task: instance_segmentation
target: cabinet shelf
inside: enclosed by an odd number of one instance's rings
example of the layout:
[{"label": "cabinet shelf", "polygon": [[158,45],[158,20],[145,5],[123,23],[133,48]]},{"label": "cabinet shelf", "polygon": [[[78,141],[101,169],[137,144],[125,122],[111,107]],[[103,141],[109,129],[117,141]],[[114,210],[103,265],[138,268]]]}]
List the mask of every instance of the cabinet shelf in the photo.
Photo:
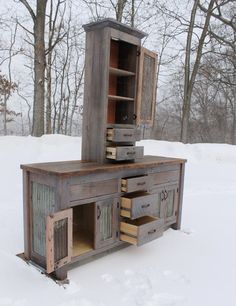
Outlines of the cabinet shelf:
[{"label": "cabinet shelf", "polygon": [[121,96],[112,95],[108,95],[108,99],[110,100],[121,101],[132,101],[133,103],[134,99],[134,98],[127,97]]},{"label": "cabinet shelf", "polygon": [[125,70],[112,67],[111,68],[110,66],[109,71],[111,75],[128,77],[131,76],[135,76],[135,73],[130,71]]}]

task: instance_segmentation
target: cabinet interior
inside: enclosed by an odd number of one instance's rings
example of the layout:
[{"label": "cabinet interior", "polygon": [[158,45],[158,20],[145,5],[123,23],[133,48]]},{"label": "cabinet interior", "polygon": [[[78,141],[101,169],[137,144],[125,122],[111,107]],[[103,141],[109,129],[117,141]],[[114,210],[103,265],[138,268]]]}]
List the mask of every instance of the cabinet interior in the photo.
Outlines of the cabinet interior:
[{"label": "cabinet interior", "polygon": [[73,256],[78,256],[94,249],[94,221],[95,207],[95,203],[89,203],[91,204],[81,205],[77,206],[73,208]]},{"label": "cabinet interior", "polygon": [[135,107],[136,76],[137,56],[137,46],[118,40],[111,40],[110,49],[109,79],[108,104],[107,123],[113,124],[133,124],[134,119]]}]

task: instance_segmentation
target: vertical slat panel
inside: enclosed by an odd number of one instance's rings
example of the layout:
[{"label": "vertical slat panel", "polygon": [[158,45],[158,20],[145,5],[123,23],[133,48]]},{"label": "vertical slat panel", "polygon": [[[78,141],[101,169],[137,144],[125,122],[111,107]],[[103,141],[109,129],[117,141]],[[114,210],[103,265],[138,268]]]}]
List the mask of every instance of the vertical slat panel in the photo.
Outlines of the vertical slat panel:
[{"label": "vertical slat panel", "polygon": [[101,240],[103,241],[112,237],[112,203],[110,202],[106,203],[104,203],[101,207],[100,226],[100,230]]},{"label": "vertical slat panel", "polygon": [[55,193],[54,188],[46,185],[40,184],[36,182],[32,182],[31,186],[32,190],[32,209],[33,229],[32,231],[33,235],[32,239],[33,243],[33,251],[38,254],[44,257],[46,256],[46,216],[54,212],[55,206]]}]

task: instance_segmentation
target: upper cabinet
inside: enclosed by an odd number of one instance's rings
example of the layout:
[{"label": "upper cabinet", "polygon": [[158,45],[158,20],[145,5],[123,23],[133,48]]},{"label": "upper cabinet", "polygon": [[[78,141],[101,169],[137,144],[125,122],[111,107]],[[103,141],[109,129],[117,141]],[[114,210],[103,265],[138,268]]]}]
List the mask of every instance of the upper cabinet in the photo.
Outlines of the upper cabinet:
[{"label": "upper cabinet", "polygon": [[147,35],[143,32],[125,25],[109,18],[83,26],[86,32],[85,80],[84,85],[84,101],[83,124],[82,151],[82,160],[95,161],[100,163],[130,161],[140,160],[143,156],[143,149],[140,147],[135,147],[135,141],[140,139],[139,127],[143,124],[151,126],[154,120],[156,96],[156,75],[157,55],[149,50],[141,47],[141,39]]}]

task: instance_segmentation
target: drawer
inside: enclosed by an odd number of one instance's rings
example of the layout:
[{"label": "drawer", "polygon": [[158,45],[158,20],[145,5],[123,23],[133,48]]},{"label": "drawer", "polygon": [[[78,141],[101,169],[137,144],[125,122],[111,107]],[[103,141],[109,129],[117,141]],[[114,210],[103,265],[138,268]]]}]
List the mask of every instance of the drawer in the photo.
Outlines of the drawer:
[{"label": "drawer", "polygon": [[143,148],[145,147],[138,146],[140,147],[130,146],[119,146],[115,147],[107,147],[106,150],[106,156],[109,160],[110,159],[118,161],[129,160],[133,160],[141,158],[143,158]]},{"label": "drawer", "polygon": [[121,191],[124,192],[130,193],[131,192],[139,191],[148,190],[150,178],[149,176],[136,176],[138,177],[123,178],[121,181]]},{"label": "drawer", "polygon": [[150,187],[153,188],[157,185],[174,182],[179,181],[180,177],[180,170],[175,170],[173,171],[161,172],[149,174],[150,178]]},{"label": "drawer", "polygon": [[131,219],[135,219],[140,217],[149,215],[156,214],[158,210],[158,200],[155,194],[141,193],[137,194],[127,195],[123,197],[121,197],[121,213],[120,211],[121,216],[126,217]]},{"label": "drawer", "polygon": [[133,129],[115,128],[108,128],[107,131],[107,139],[108,141],[119,142],[132,142],[139,141],[141,138],[141,131],[137,129]]},{"label": "drawer", "polygon": [[155,239],[158,238],[163,235],[163,228],[164,223],[163,219],[151,217],[152,216],[146,216],[135,220],[130,220],[127,222],[120,222],[120,240],[123,241],[139,246]]},{"label": "drawer", "polygon": [[70,201],[74,201],[79,200],[92,198],[106,195],[113,194],[120,192],[119,190],[119,186],[118,182],[120,182],[116,179],[111,179],[109,180],[91,182],[75,185],[71,185],[70,188]]}]

